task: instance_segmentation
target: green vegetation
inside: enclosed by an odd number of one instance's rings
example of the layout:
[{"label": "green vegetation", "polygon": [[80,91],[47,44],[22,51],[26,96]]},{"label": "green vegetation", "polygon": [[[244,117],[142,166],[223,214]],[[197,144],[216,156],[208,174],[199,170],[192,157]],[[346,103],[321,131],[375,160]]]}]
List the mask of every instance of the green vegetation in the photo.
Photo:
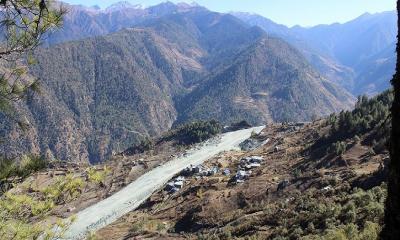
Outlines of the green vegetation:
[{"label": "green vegetation", "polygon": [[94,168],[90,168],[86,170],[89,182],[93,183],[98,184],[104,185],[104,182],[107,176],[111,171],[105,166],[106,167],[102,168],[104,169],[99,171]]},{"label": "green vegetation", "polygon": [[[285,213],[273,208],[274,221],[279,226],[275,233],[273,238],[278,239],[370,239],[377,239],[381,227],[383,223],[384,211],[384,203],[387,195],[385,186],[379,186],[370,190],[354,189],[349,193],[337,194],[328,198],[323,201],[319,198],[317,193],[309,192],[296,196],[294,202],[290,205],[295,206]],[[283,208],[289,207],[284,204]]]},{"label": "green vegetation", "polygon": [[[0,239],[25,240],[35,240],[41,237],[44,239],[52,239],[61,237],[69,225],[73,220],[73,218],[66,221],[59,221],[54,225],[42,223],[31,223],[28,219],[32,217],[41,222],[53,208],[55,206],[48,200],[37,200],[25,195],[19,195],[7,194],[0,199]],[[57,225],[57,232],[53,231]]]},{"label": "green vegetation", "polygon": [[253,126],[246,121],[244,120],[242,121],[236,122],[232,124],[226,128],[224,128],[224,131],[235,131],[243,129],[251,128]]},{"label": "green vegetation", "polygon": [[209,121],[197,121],[192,123],[186,124],[170,132],[160,140],[165,141],[175,141],[181,145],[189,145],[201,142],[209,139],[222,132],[222,127],[220,123],[214,120]]},{"label": "green vegetation", "polygon": [[[294,190],[291,200],[266,203],[262,201],[258,203],[253,203],[237,211],[237,213],[232,213],[226,221],[234,223],[222,228],[217,232],[212,234],[201,234],[201,239],[265,239],[258,230],[261,226],[265,226],[271,234],[267,239],[282,240],[300,239],[305,240],[376,240],[383,224],[384,212],[384,204],[387,194],[386,185],[378,186],[366,191],[358,188],[351,190],[349,185],[344,183],[334,190],[335,194],[330,194],[326,193],[322,194],[320,190],[312,189],[302,192]],[[252,217],[252,213],[257,213],[256,217]]]},{"label": "green vegetation", "polygon": [[[387,133],[390,128],[390,119],[388,119],[390,115],[390,108],[394,98],[393,92],[390,90],[370,99],[365,96],[359,97],[354,110],[352,111],[343,111],[337,115],[333,114],[328,118],[327,122],[331,127],[330,137],[340,140],[353,137],[367,133],[374,129],[379,128],[378,130]],[[387,136],[390,134],[383,134]]]},{"label": "green vegetation", "polygon": [[14,177],[19,177],[24,178],[35,172],[39,171],[47,167],[48,162],[39,156],[33,155],[24,155],[18,162],[14,159],[0,159],[0,181],[3,180]]},{"label": "green vegetation", "polygon": [[[75,178],[71,175],[67,175],[66,177],[57,179],[54,183],[42,190],[35,191],[35,194],[29,195],[15,192],[8,192],[0,198],[0,239],[13,239],[18,240],[37,239],[41,236],[45,239],[53,239],[62,235],[68,225],[73,219],[66,221],[61,221],[55,224],[59,227],[57,232],[52,231],[55,227],[52,225],[42,223],[54,208],[58,204],[62,204],[75,198],[81,193],[84,183],[81,178]],[[36,223],[34,224],[30,221],[33,217]]]},{"label": "green vegetation", "polygon": [[47,187],[41,191],[47,199],[51,199],[53,201],[57,204],[62,204],[75,199],[81,194],[86,183],[83,179],[79,177],[75,177],[71,174],[66,175],[68,176],[58,178],[53,184]]},{"label": "green vegetation", "polygon": [[[55,158],[65,160],[82,159],[82,153],[87,151],[89,160],[94,164],[108,159],[113,152],[129,148],[134,142],[138,142],[140,135],[156,136],[167,130],[174,122],[181,123],[197,120],[215,119],[224,123],[246,120],[249,124],[259,124],[268,120],[309,120],[314,111],[321,115],[346,106],[350,98],[333,85],[320,79],[301,54],[280,39],[266,37],[262,31],[256,30],[230,17],[222,17],[217,19],[206,17],[203,23],[197,19],[205,17],[202,12],[190,14],[184,13],[147,22],[145,28],[139,31],[128,29],[108,35],[60,44],[56,47],[39,49],[34,53],[39,63],[31,67],[32,75],[42,78],[44,93],[34,96],[34,101],[22,106],[27,113],[28,122],[32,123],[32,138],[19,137],[13,140],[13,149],[16,153],[27,152],[27,144],[18,144],[22,142],[32,143],[32,139],[39,139],[38,146],[42,149],[56,145],[60,147],[51,149]],[[0,128],[4,129],[5,141],[12,138],[12,124],[8,123],[0,124]],[[65,145],[60,136],[74,136],[74,140]],[[205,54],[201,62],[192,52]],[[169,49],[177,54],[172,55],[164,49]],[[96,79],[95,83],[87,79]],[[248,64],[250,58],[253,64]],[[204,27],[204,31],[197,31]]]},{"label": "green vegetation", "polygon": [[136,222],[131,226],[130,231],[133,235],[144,234],[150,232],[156,232],[160,234],[160,233],[165,232],[166,228],[166,227],[162,221],[145,218],[138,218]]},{"label": "green vegetation", "polygon": [[338,114],[331,114],[326,121],[326,125],[330,127],[330,131],[328,135],[323,137],[313,145],[314,148],[323,146],[326,149],[331,148],[330,152],[336,155],[342,155],[346,150],[346,140],[351,139],[355,143],[359,143],[361,140],[360,136],[366,135],[363,143],[368,144],[377,152],[380,152],[387,149],[387,144],[389,140],[391,124],[390,117],[390,108],[393,101],[393,92],[390,90],[370,99],[365,96],[359,97],[354,110],[352,111],[343,111]]},{"label": "green vegetation", "polygon": [[139,144],[134,145],[134,146],[127,149],[124,153],[125,154],[131,155],[143,153],[152,150],[154,147],[154,143],[150,138],[146,137],[145,139],[141,140]]},{"label": "green vegetation", "polygon": [[332,148],[332,152],[336,154],[336,156],[341,156],[345,153],[347,149],[347,145],[346,142],[339,142],[341,141],[334,143]]},{"label": "green vegetation", "polygon": [[20,126],[25,125],[15,117],[16,111],[13,104],[25,97],[30,90],[37,91],[38,87],[37,80],[31,80],[27,76],[27,65],[33,65],[35,62],[32,56],[34,50],[41,42],[43,36],[54,29],[60,27],[65,11],[60,7],[58,8],[52,4],[52,1],[38,1],[3,0],[0,4],[0,10],[2,14],[0,21],[2,36],[2,40],[0,54],[0,64],[7,69],[0,69],[0,114],[4,114],[9,117],[19,122]]},{"label": "green vegetation", "polygon": [[34,200],[31,196],[25,195],[15,195],[10,193],[6,193],[0,203],[0,208],[4,211],[11,217],[16,219],[20,218],[22,219],[26,219],[32,216],[43,216],[54,208],[54,204],[49,198],[44,201]]}]

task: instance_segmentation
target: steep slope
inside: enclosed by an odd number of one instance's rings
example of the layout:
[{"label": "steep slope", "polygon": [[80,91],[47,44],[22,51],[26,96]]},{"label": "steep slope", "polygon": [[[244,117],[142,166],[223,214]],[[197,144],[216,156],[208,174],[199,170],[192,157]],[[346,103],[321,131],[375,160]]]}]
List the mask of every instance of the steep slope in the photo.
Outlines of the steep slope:
[{"label": "steep slope", "polygon": [[[169,43],[151,31],[140,29],[122,31],[113,35],[60,45],[55,47],[38,51],[37,56],[39,63],[31,72],[41,78],[42,88],[42,94],[34,97],[26,107],[31,128],[29,133],[21,139],[12,136],[11,128],[3,135],[9,135],[10,139],[7,145],[3,146],[3,151],[11,155],[21,147],[27,152],[39,153],[50,152],[54,154],[57,159],[95,162],[105,160],[113,151],[121,151],[133,144],[139,135],[155,135],[169,129],[177,116],[172,99],[173,95],[181,91],[180,84],[184,81],[182,72],[198,71],[198,64],[193,60],[188,61],[176,46]],[[30,145],[24,145],[25,140]]]},{"label": "steep slope", "polygon": [[[317,48],[333,57],[346,66],[353,67],[365,59],[377,54],[386,48],[396,40],[397,20],[396,12],[384,12],[377,14],[365,14],[354,20],[344,24],[322,25],[307,29],[297,27],[293,29],[294,33],[305,39]],[[324,38],[324,41],[319,40]]]},{"label": "steep slope", "polygon": [[203,8],[195,4],[187,4],[183,3],[179,4],[174,4],[170,2],[165,2],[148,8],[144,8],[140,5],[133,5],[128,2],[118,2],[103,10],[97,7],[87,7],[80,5],[73,5],[62,3],[68,10],[64,20],[62,30],[50,34],[46,40],[46,43],[51,45],[73,40],[79,40],[90,37],[101,36],[116,32],[125,28],[131,27],[146,20],[154,19],[177,12],[184,12]]},{"label": "steep slope", "polygon": [[388,47],[378,54],[368,58],[360,63],[355,67],[357,72],[359,73],[355,82],[355,94],[359,95],[362,94],[375,95],[391,87],[390,81],[395,73],[396,58],[395,51],[395,43],[394,43]]},{"label": "steep slope", "polygon": [[178,120],[214,118],[218,120],[231,122],[244,119],[252,123],[279,121],[302,121],[309,120],[314,116],[322,116],[348,107],[352,102],[352,97],[340,88],[325,80],[310,66],[299,52],[284,42],[276,38],[264,37],[237,54],[233,63],[211,74],[204,83],[184,98],[177,109],[181,114]]},{"label": "steep slope", "polygon": [[[354,20],[343,24],[321,25],[310,28],[303,28],[299,26],[288,28],[285,26],[276,24],[270,20],[258,15],[241,13],[235,13],[234,15],[249,24],[261,27],[267,32],[284,39],[299,49],[314,67],[320,71],[326,78],[341,85],[354,94],[373,93],[379,92],[386,89],[381,87],[386,85],[382,82],[389,82],[391,75],[394,70],[393,64],[387,64],[383,65],[376,64],[376,56],[387,50],[395,40],[397,29],[397,17],[394,11],[375,14],[365,14]],[[369,79],[368,87],[362,87],[360,90],[360,85],[365,84],[365,79]],[[380,76],[375,86],[373,77],[377,78]],[[395,57],[392,51],[389,58]]]},{"label": "steep slope", "polygon": [[[361,88],[366,91],[359,92],[359,82],[368,77],[364,69],[373,67],[376,71],[375,73],[369,72],[370,76],[381,74],[386,77],[377,81],[389,81],[386,76],[390,76],[393,71],[389,63],[387,67],[372,66],[375,60],[371,59],[389,47],[396,37],[396,15],[393,11],[376,14],[365,14],[354,20],[343,24],[322,25],[310,28],[303,28],[298,26],[291,28],[276,23],[262,16],[246,13],[231,13],[251,26],[259,26],[269,34],[282,38],[300,50],[314,68],[320,72],[325,78],[344,87],[354,94],[366,93],[370,94],[381,90],[378,85],[384,85],[377,83],[375,90],[373,82],[366,88]],[[48,44],[60,43],[66,41],[82,39],[89,37],[105,35],[125,28],[143,24],[152,20],[156,21],[161,17],[167,16],[176,13],[185,13],[205,11],[206,9],[196,4],[192,4],[167,2],[147,8],[125,2],[119,2],[104,10],[94,7],[87,7],[75,5],[68,5],[69,12],[64,22],[63,30],[51,34],[47,40]],[[360,70],[358,66],[365,68]],[[203,15],[202,18],[208,17]]]},{"label": "steep slope", "polygon": [[[11,184],[0,198],[0,207],[3,214],[0,218],[3,224],[3,235],[7,237],[20,232],[21,226],[34,230],[46,228],[48,224],[72,218],[76,219],[64,238],[91,230],[97,239],[207,239],[211,238],[226,239],[287,239],[318,238],[335,239],[342,235],[349,239],[376,239],[383,224],[384,204],[387,194],[385,180],[388,173],[387,165],[389,158],[386,144],[390,125],[386,120],[394,94],[388,91],[375,98],[360,98],[354,110],[333,115],[326,119],[305,123],[270,124],[257,135],[257,128],[228,133],[219,138],[191,147],[176,146],[169,142],[158,142],[152,150],[132,155],[118,155],[101,165],[89,168],[71,164],[55,164],[16,183],[11,179],[0,182],[0,196],[5,182]],[[224,152],[251,135],[245,142],[252,142],[254,147]],[[115,222],[94,233],[94,231],[139,205],[145,199],[144,203]],[[191,164],[201,165],[178,172]],[[210,156],[217,152],[221,153],[204,161],[206,155]]]},{"label": "steep slope", "polygon": [[[194,48],[203,50],[202,52],[188,53],[201,62],[207,74],[216,69],[220,69],[229,64],[234,60],[238,51],[245,49],[248,45],[253,43],[266,34],[263,30],[257,27],[251,27],[231,15],[222,14],[200,9],[197,11],[193,11],[183,14],[174,14],[158,19],[143,22],[137,26],[149,28],[173,42],[179,46],[182,46],[183,51],[189,51]],[[193,79],[190,84],[196,84]]]},{"label": "steep slope", "polygon": [[[218,173],[208,174],[184,171],[171,180],[173,184],[179,176],[185,176],[183,188],[170,192],[167,184],[138,208],[95,234],[101,239],[112,239],[135,238],[151,239],[155,238],[170,239],[214,238],[227,239],[337,239],[344,235],[346,239],[366,238],[377,239],[383,222],[385,198],[387,194],[385,180],[388,173],[387,166],[388,156],[386,135],[376,134],[382,131],[382,124],[386,121],[377,115],[371,118],[368,114],[378,111],[389,112],[391,95],[386,93],[378,98],[360,101],[354,111],[343,113],[340,122],[353,122],[355,132],[342,128],[335,128],[335,123],[328,119],[305,124],[271,124],[258,135],[254,134],[252,141],[264,144],[252,150],[233,151],[222,154],[202,164],[205,169],[218,169]],[[365,120],[372,123],[367,129],[359,128]],[[261,164],[248,164],[249,158],[253,160],[262,159]],[[362,120],[355,124],[351,118],[360,114]],[[339,139],[330,137],[336,135],[337,131],[344,133]]]},{"label": "steep slope", "polygon": [[269,34],[283,39],[297,48],[307,59],[313,67],[329,80],[344,87],[350,91],[353,87],[353,80],[355,76],[354,70],[345,66],[336,60],[334,58],[317,47],[311,42],[293,31],[293,28],[289,28],[283,25],[278,24],[265,17],[255,14],[236,12],[232,14],[247,23],[253,26],[258,26]]},{"label": "steep slope", "polygon": [[159,135],[175,124],[197,119],[215,118],[224,123],[245,119],[254,124],[283,120],[304,121],[315,115],[324,115],[350,106],[352,98],[346,91],[329,83],[319,76],[299,53],[282,40],[269,38],[267,34],[258,27],[251,27],[231,15],[214,13],[201,8],[145,21],[139,25],[110,35],[57,45],[37,52],[38,65],[31,69],[34,76],[42,78],[43,94],[33,97],[27,105],[21,107],[26,113],[31,129],[24,136],[9,123],[5,123],[2,130],[9,143],[1,151],[12,156],[21,152],[43,154],[63,160],[99,162],[105,160],[115,152],[123,151],[144,136]]},{"label": "steep slope", "polygon": [[[175,35],[171,37],[185,45],[198,43],[207,54],[201,59],[208,74],[203,77],[191,82],[195,88],[191,93],[177,100],[177,106],[179,115],[178,124],[189,120],[214,118],[226,123],[245,119],[251,123],[258,124],[266,121],[301,120],[308,120],[313,116],[320,116],[346,108],[352,104],[352,97],[341,88],[333,85],[324,79],[308,65],[306,59],[296,50],[277,38],[272,39],[261,29],[257,27],[250,27],[231,15],[225,15],[204,11],[199,11],[181,15],[175,15],[146,23],[145,26],[150,27],[161,34],[170,35],[164,26],[178,28],[183,24],[185,28],[180,36],[186,36],[184,41]],[[307,86],[311,81],[313,86],[299,91],[300,86]],[[297,71],[301,71],[302,75],[297,75]],[[265,95],[275,95],[270,98]],[[297,80],[306,82],[296,83]]]}]

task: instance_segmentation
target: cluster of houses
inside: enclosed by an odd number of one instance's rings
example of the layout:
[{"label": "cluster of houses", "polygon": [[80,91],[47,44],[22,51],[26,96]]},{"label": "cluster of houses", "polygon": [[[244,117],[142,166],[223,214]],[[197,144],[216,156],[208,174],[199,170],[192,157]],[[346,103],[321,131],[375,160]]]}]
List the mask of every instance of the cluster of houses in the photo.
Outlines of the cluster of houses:
[{"label": "cluster of houses", "polygon": [[256,156],[252,156],[250,157],[246,157],[240,160],[239,168],[236,174],[233,178],[232,180],[237,184],[242,183],[249,178],[252,173],[252,169],[254,169],[260,167],[264,159],[262,158],[264,157]]},{"label": "cluster of houses", "polygon": [[206,167],[202,165],[192,166],[188,167],[184,170],[183,170],[181,174],[185,176],[191,176],[202,177],[213,176],[219,173],[219,172],[223,172],[221,173],[226,176],[230,176],[231,173],[229,169],[224,169],[222,170],[215,166],[211,167]]},{"label": "cluster of houses", "polygon": [[[166,184],[165,190],[171,194],[175,193],[179,191],[184,187],[185,181],[185,177],[195,176],[197,178],[208,177],[213,176],[219,173],[230,177],[231,173],[230,169],[222,169],[222,170],[215,166],[213,167],[206,167],[202,165],[193,166],[191,165],[182,171],[179,177],[175,178]],[[251,174],[253,169],[260,167],[263,161],[263,157],[257,156],[253,156],[247,157],[241,159],[237,173],[231,179],[237,184],[242,183],[249,178]]]},{"label": "cluster of houses", "polygon": [[168,182],[165,188],[165,190],[169,192],[169,193],[173,193],[177,192],[183,188],[185,181],[185,177],[181,176],[178,177],[174,179],[170,182]]},{"label": "cluster of houses", "polygon": [[225,175],[228,176],[230,175],[230,171],[229,169],[225,169],[221,171],[218,167],[206,167],[202,165],[192,166],[188,167],[181,172],[180,176],[174,179],[166,185],[165,190],[172,194],[177,192],[183,188],[185,181],[185,176],[187,177],[191,176],[195,176],[199,178],[204,177],[213,176],[219,173],[220,172]]}]

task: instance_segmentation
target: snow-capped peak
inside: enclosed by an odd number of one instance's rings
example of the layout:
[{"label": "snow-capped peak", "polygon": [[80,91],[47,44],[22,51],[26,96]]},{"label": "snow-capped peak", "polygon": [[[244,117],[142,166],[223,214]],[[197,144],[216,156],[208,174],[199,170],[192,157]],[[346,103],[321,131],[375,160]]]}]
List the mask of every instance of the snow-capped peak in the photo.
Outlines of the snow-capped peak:
[{"label": "snow-capped peak", "polygon": [[135,5],[132,4],[127,1],[122,1],[111,5],[105,9],[106,12],[110,12],[117,11],[125,9],[141,9],[143,8],[142,5],[139,4]]}]

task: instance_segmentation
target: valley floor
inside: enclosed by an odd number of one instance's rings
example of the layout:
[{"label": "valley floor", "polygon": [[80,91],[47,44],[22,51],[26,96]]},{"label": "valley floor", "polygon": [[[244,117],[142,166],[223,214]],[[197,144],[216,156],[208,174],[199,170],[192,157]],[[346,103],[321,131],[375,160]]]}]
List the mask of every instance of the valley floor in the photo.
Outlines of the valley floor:
[{"label": "valley floor", "polygon": [[136,208],[143,202],[155,191],[159,189],[170,179],[175,175],[190,165],[196,165],[201,164],[206,160],[222,152],[231,150],[238,147],[239,144],[250,137],[253,132],[260,132],[264,127],[257,127],[223,134],[219,140],[215,139],[208,141],[185,153],[184,156],[176,158],[161,166],[154,169],[143,175],[123,189],[110,197],[80,212],[75,215],[75,220],[66,233],[64,238],[71,239],[83,238],[87,232],[94,231],[113,222],[120,217]]},{"label": "valley floor", "polygon": [[[239,184],[233,183],[231,177],[219,173],[211,177],[186,177],[184,188],[173,195],[163,190],[153,194],[150,199],[138,209],[126,215],[114,223],[98,231],[95,236],[100,239],[230,239],[234,238],[253,239],[298,239],[303,236],[307,239],[330,239],[328,234],[344,234],[349,228],[353,228],[354,238],[347,236],[351,239],[363,239],[362,234],[372,237],[379,231],[379,226],[383,216],[383,204],[385,197],[385,186],[381,185],[384,178],[383,165],[388,156],[386,152],[379,154],[374,153],[369,146],[348,140],[348,150],[341,156],[325,154],[316,158],[312,146],[328,130],[321,121],[300,126],[278,124],[269,126],[257,138],[263,140],[270,139],[268,144],[252,151],[235,151],[223,153],[208,161],[205,165],[228,169],[235,174],[241,159],[250,156],[262,156],[264,160],[263,164],[252,172],[248,180]],[[289,184],[278,190],[284,181]]]},{"label": "valley floor", "polygon": [[[7,240],[15,219],[24,218],[24,224],[17,233],[24,231],[44,231],[39,227],[53,224],[60,220],[69,218],[75,220],[67,233],[74,238],[84,231],[93,230],[89,238],[94,239],[299,239],[339,239],[374,239],[382,224],[386,191],[384,183],[387,151],[375,152],[367,142],[371,133],[345,140],[346,150],[339,154],[319,142],[331,130],[325,119],[314,123],[294,124],[273,124],[262,129],[248,129],[223,135],[220,144],[201,144],[185,154],[187,149],[166,141],[157,145],[152,150],[131,156],[119,155],[104,164],[93,167],[59,163],[46,170],[33,174],[1,197],[0,208],[6,210],[5,225],[0,227],[0,236]],[[209,177],[196,174],[186,174],[182,188],[170,193],[162,185],[172,178],[182,175],[178,172],[190,164],[200,164],[207,159],[202,165],[207,169],[220,169]],[[243,163],[242,159],[251,156],[263,157],[263,161],[238,181],[233,177]],[[251,135],[251,139],[264,145],[252,150],[230,150]],[[150,182],[140,182],[144,177],[163,169],[162,165],[171,167],[171,158],[178,166],[167,173],[159,172],[159,177],[153,175]],[[111,215],[104,223],[96,225],[102,217]],[[178,158],[189,162],[176,162]],[[18,239],[24,239],[22,234]]]}]

